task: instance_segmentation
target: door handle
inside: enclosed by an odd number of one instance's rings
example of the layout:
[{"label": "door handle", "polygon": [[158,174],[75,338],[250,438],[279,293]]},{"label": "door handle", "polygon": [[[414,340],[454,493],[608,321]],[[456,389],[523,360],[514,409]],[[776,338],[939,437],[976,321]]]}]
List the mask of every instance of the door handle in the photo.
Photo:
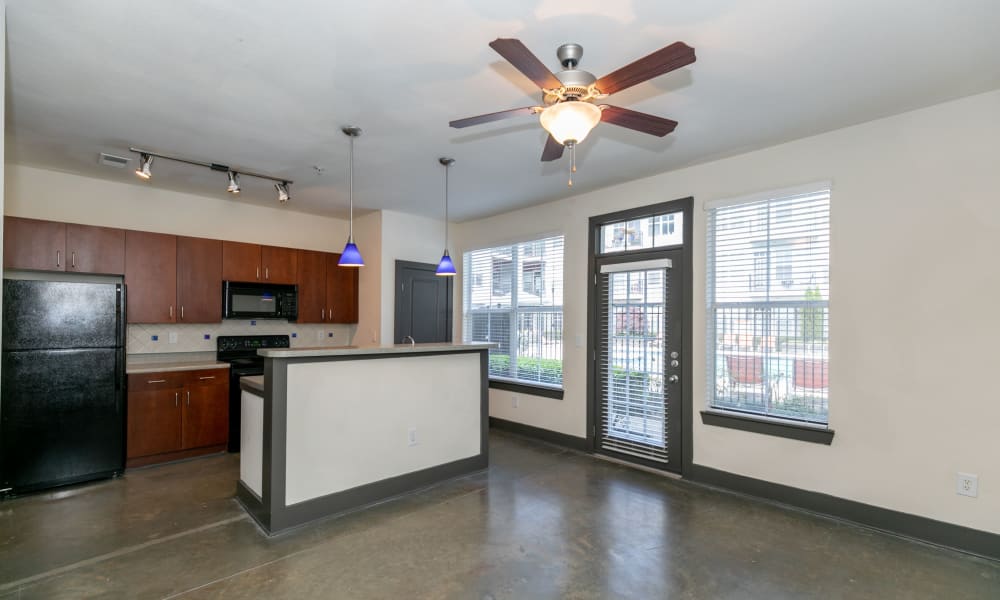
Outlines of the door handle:
[{"label": "door handle", "polygon": [[199,376],[199,380],[206,380],[215,379],[215,376]]},{"label": "door handle", "polygon": [[260,280],[260,268],[259,265],[256,269],[256,279]]},{"label": "door handle", "polygon": [[265,280],[269,280],[269,268],[267,267],[265,267]]},{"label": "door handle", "polygon": [[173,305],[170,305],[169,308],[169,317],[172,318],[174,317],[174,309]]},{"label": "door handle", "polygon": [[180,310],[180,317],[183,321],[184,317],[184,305],[181,305]]},{"label": "door handle", "polygon": [[75,256],[76,254],[74,250],[71,254],[71,267],[75,269],[76,267],[75,260]]},{"label": "door handle", "polygon": [[147,382],[148,384],[165,383],[166,381],[166,379],[159,379],[157,380],[148,380]]},{"label": "door handle", "polygon": [[325,321],[326,317],[326,309],[324,308],[322,309],[321,310],[321,321]]},{"label": "door handle", "polygon": [[190,402],[191,394],[190,390],[187,391],[187,396],[186,401],[188,406],[190,406]]},{"label": "door handle", "polygon": [[672,384],[676,384],[679,380],[679,376],[675,374],[674,375],[670,375],[668,378],[668,382]]},{"label": "door handle", "polygon": [[175,407],[179,406],[179,392],[175,392]]},{"label": "door handle", "polygon": [[61,266],[60,264],[61,262],[61,251],[57,250],[56,255],[56,266],[57,268]]}]

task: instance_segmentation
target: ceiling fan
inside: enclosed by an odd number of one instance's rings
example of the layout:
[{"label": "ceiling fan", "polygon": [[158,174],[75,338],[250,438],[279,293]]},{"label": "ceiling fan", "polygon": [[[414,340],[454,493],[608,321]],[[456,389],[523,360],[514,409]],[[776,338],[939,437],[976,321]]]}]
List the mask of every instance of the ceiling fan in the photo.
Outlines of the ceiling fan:
[{"label": "ceiling fan", "polygon": [[513,117],[540,114],[540,124],[549,132],[541,157],[542,162],[560,159],[566,146],[572,150],[571,172],[575,172],[575,148],[600,121],[660,137],[670,134],[677,125],[676,121],[624,108],[593,102],[620,91],[692,63],[696,60],[694,49],[682,42],[676,42],[631,63],[599,79],[589,72],[577,68],[583,53],[583,47],[577,44],[563,44],[557,50],[557,56],[564,69],[554,74],[519,40],[510,38],[498,38],[488,45],[542,89],[544,106],[532,106],[502,111],[451,121],[449,125],[457,129]]}]

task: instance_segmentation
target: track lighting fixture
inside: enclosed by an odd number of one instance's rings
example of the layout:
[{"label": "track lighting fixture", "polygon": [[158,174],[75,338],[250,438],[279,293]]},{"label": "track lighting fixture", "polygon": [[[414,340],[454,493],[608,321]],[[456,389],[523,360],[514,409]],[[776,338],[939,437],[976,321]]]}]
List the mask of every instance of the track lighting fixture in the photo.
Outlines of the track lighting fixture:
[{"label": "track lighting fixture", "polygon": [[135,171],[136,175],[144,179],[151,179],[151,164],[154,157],[207,168],[211,170],[227,174],[228,180],[226,191],[235,195],[241,193],[240,177],[243,176],[269,180],[275,182],[275,189],[278,195],[278,201],[282,204],[286,204],[290,200],[289,187],[293,182],[287,179],[275,177],[269,175],[242,170],[238,171],[227,165],[194,160],[181,157],[157,153],[134,147],[130,147],[130,151],[137,153],[140,157],[139,167]]},{"label": "track lighting fixture", "polygon": [[284,204],[288,202],[290,198],[290,195],[288,189],[288,182],[282,182],[274,185],[275,191],[276,189],[278,195],[278,199],[281,204]]},{"label": "track lighting fixture", "polygon": [[136,175],[143,179],[151,179],[151,168],[152,156],[147,153],[140,153],[140,166],[135,171]]}]

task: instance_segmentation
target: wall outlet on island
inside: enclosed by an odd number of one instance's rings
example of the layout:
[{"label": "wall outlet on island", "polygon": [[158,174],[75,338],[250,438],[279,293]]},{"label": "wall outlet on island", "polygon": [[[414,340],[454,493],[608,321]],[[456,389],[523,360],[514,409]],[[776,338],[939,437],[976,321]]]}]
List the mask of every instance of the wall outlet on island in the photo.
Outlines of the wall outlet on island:
[{"label": "wall outlet on island", "polygon": [[418,442],[417,441],[417,428],[411,427],[408,431],[408,446],[416,446]]},{"label": "wall outlet on island", "polygon": [[978,477],[976,474],[972,474],[959,472],[957,475],[957,487],[956,492],[957,494],[971,497],[978,497]]}]

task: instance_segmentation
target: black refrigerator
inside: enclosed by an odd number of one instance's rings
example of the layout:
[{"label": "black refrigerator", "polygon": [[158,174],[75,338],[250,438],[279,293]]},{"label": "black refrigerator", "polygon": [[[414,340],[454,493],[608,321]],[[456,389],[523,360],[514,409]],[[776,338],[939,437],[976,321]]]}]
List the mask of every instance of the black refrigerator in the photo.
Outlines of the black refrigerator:
[{"label": "black refrigerator", "polygon": [[80,283],[3,279],[2,360],[0,367],[0,494],[15,494],[117,475],[124,470],[125,407],[126,384],[124,363],[125,289],[121,283]]}]

